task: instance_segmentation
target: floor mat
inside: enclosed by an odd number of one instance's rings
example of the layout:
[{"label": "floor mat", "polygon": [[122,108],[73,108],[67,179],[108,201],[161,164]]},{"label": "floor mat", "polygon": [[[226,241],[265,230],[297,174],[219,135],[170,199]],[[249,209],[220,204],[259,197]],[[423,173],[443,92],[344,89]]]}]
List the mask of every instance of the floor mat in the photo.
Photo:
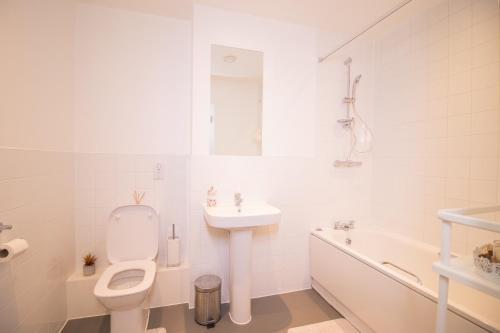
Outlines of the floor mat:
[{"label": "floor mat", "polygon": [[288,330],[288,333],[359,333],[359,331],[354,328],[346,319],[342,318],[341,319],[337,319],[303,326],[292,328]]}]

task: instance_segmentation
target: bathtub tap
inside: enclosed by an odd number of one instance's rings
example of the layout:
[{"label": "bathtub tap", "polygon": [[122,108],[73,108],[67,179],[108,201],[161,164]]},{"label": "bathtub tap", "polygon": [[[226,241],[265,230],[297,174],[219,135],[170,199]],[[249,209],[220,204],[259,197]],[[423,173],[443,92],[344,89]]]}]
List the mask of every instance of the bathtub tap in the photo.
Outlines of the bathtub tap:
[{"label": "bathtub tap", "polygon": [[349,234],[350,234],[349,231],[355,228],[355,222],[354,220],[350,220],[347,222],[336,221],[334,224],[334,229],[337,230],[342,230],[346,231],[346,235],[345,244],[347,245],[351,245],[352,241]]}]

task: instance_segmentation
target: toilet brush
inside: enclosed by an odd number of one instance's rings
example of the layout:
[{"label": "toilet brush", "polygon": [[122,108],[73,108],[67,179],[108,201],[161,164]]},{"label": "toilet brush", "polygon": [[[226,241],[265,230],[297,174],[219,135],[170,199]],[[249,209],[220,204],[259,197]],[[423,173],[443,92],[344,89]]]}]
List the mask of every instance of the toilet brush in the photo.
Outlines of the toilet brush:
[{"label": "toilet brush", "polygon": [[172,237],[167,238],[167,266],[170,267],[175,266],[179,266],[180,264],[180,240],[177,236],[176,238],[175,229],[175,224],[173,224],[172,227]]}]

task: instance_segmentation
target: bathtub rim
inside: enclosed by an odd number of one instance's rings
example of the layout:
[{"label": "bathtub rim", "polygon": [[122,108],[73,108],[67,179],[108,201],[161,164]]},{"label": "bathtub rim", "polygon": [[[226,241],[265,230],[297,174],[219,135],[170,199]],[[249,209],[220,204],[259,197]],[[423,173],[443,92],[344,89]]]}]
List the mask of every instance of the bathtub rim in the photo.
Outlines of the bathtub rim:
[{"label": "bathtub rim", "polygon": [[[420,285],[408,278],[395,274],[378,262],[360,253],[348,246],[335,240],[326,237],[321,234],[325,229],[329,229],[333,231],[342,231],[336,230],[329,226],[321,226],[320,230],[312,229],[309,235],[316,237],[355,259],[367,265],[396,282],[401,284],[433,302],[437,305],[437,292],[435,292],[424,285]],[[469,310],[462,307],[451,300],[448,303],[448,310],[479,327],[491,333],[500,333],[500,328],[498,329],[486,319]],[[377,229],[365,228],[359,228],[358,230],[380,234],[407,242],[422,248],[433,249],[439,250],[437,247],[396,234],[382,231]]]}]

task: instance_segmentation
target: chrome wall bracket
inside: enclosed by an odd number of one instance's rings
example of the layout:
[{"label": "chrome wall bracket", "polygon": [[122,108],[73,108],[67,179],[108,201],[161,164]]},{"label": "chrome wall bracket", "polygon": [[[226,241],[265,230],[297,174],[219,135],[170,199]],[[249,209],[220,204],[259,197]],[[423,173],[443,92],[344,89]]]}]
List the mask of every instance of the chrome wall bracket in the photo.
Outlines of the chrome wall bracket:
[{"label": "chrome wall bracket", "polygon": [[362,162],[361,161],[343,160],[335,160],[333,164],[335,168],[345,168],[358,167],[362,166]]}]

